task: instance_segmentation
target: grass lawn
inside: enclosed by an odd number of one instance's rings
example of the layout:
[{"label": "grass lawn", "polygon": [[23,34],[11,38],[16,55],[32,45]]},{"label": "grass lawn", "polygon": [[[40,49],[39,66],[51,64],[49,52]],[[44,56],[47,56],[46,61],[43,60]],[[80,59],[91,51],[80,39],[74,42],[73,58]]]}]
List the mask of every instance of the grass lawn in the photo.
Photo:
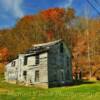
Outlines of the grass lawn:
[{"label": "grass lawn", "polygon": [[4,81],[1,77],[0,82],[0,100],[100,100],[100,82],[97,82],[99,81],[89,84],[90,83],[82,84],[75,86],[71,86],[56,88],[44,89],[33,87],[20,86],[18,85],[13,84],[9,84],[5,82]]}]

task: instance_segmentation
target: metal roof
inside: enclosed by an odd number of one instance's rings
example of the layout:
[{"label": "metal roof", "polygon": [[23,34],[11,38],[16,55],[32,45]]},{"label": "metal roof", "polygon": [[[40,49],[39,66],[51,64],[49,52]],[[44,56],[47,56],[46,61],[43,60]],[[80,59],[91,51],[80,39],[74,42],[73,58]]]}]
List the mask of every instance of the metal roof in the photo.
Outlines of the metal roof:
[{"label": "metal roof", "polygon": [[42,52],[44,52],[45,50],[45,52],[49,50],[51,46],[56,45],[56,44],[61,42],[63,40],[59,39],[61,40],[58,40],[46,43],[38,44],[33,45],[33,47],[27,50],[26,53],[32,53],[36,54]]}]

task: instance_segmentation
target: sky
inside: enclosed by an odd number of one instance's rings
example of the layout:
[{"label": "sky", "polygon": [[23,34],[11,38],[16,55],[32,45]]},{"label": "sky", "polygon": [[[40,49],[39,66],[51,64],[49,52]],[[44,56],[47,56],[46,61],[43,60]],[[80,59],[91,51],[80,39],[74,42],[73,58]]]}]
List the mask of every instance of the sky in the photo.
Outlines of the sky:
[{"label": "sky", "polygon": [[[88,12],[88,16],[92,17],[96,17],[100,15],[99,13],[100,11],[100,0],[89,0],[96,9],[96,10],[86,1],[88,0],[0,0],[0,29],[8,28],[12,28],[16,24],[17,20],[21,18],[26,15],[30,15],[35,14],[42,10],[44,10],[50,8],[58,7],[65,8],[71,7],[75,9],[76,13],[76,15],[81,16],[85,16],[85,11],[87,10]],[[86,9],[88,8],[88,10]]]}]

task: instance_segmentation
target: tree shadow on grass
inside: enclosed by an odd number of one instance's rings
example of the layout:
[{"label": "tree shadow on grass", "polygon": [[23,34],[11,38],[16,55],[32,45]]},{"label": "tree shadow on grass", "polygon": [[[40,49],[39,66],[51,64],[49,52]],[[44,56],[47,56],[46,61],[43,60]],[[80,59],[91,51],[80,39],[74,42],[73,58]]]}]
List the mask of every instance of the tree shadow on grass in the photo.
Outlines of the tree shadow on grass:
[{"label": "tree shadow on grass", "polygon": [[73,80],[73,83],[70,85],[72,86],[85,84],[95,84],[96,82],[95,81],[83,80]]},{"label": "tree shadow on grass", "polygon": [[95,84],[96,82],[95,81],[83,80],[73,80],[73,82],[72,83],[60,84],[52,84],[49,88],[64,87],[69,86],[67,87],[72,86],[70,87],[74,86],[77,86],[85,84]]}]

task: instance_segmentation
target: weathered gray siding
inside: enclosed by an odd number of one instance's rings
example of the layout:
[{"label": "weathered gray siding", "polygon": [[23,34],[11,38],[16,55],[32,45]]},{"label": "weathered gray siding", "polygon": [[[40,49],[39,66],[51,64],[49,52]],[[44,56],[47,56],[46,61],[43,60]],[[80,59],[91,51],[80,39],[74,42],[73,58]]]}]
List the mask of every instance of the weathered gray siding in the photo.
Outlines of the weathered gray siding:
[{"label": "weathered gray siding", "polygon": [[[71,54],[69,50],[66,45],[64,45],[63,41],[54,41],[56,42],[46,43],[48,44],[39,45],[39,46],[36,53],[21,54],[17,57],[19,58],[15,60],[16,62],[15,66],[12,66],[12,62],[6,65],[5,79],[8,81],[10,80],[14,80],[20,83],[23,83],[29,85],[29,84],[33,84],[37,86],[49,87],[58,86],[62,86],[68,84],[72,82],[72,69],[71,58]],[[38,50],[41,50],[41,47],[43,51],[42,52]]]},{"label": "weathered gray siding", "polygon": [[[64,85],[70,82],[72,82],[72,75],[71,71],[72,71],[70,67],[71,67],[71,63],[70,60],[71,61],[70,57],[70,54],[66,54],[69,52],[66,52],[64,45],[63,43],[63,50],[62,54],[60,51],[60,47],[61,43],[60,43],[58,44],[57,44],[51,47],[51,48],[48,53],[48,75],[49,83],[49,87],[56,86]],[[69,61],[68,61],[67,58],[69,58],[69,60]],[[68,63],[70,64],[67,64]]]},{"label": "weathered gray siding", "polygon": [[[6,69],[5,73],[5,77],[6,81],[12,82],[16,82],[17,77],[17,73],[18,63],[18,59],[17,59],[15,60],[14,60],[10,63],[5,66],[5,71]],[[17,64],[14,65],[11,63],[15,62]]]}]

